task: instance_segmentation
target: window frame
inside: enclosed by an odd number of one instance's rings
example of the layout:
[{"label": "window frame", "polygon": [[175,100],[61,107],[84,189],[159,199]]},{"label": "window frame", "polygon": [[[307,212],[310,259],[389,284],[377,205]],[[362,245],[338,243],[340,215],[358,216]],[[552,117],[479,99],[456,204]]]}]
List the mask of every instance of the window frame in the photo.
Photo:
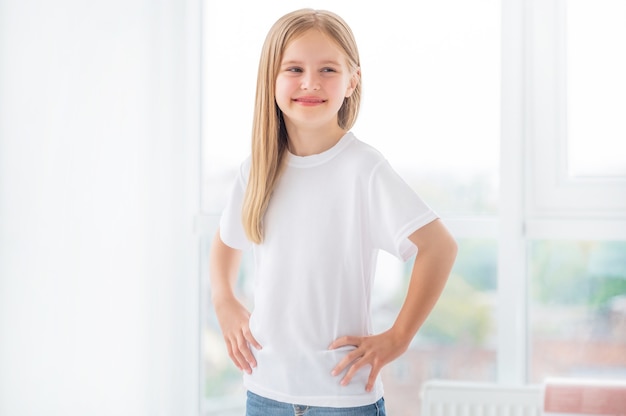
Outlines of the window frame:
[{"label": "window frame", "polygon": [[525,88],[528,102],[527,122],[529,159],[527,189],[527,209],[530,219],[569,218],[592,220],[601,219],[623,219],[626,211],[626,177],[573,177],[568,174],[568,145],[567,112],[568,108],[567,27],[567,0],[550,0],[546,1],[532,0],[525,24],[527,83]]},{"label": "window frame", "polygon": [[530,350],[529,346],[528,243],[536,239],[596,240],[626,240],[626,180],[611,178],[571,178],[567,172],[567,142],[566,27],[566,0],[502,0],[502,118],[498,274],[498,316],[498,383],[524,384],[529,381]]}]

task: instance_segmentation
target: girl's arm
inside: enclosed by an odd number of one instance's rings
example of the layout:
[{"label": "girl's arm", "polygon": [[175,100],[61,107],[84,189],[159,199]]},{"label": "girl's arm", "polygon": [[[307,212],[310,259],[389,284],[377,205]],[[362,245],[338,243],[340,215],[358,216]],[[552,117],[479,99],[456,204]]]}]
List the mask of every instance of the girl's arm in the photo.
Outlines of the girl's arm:
[{"label": "girl's arm", "polygon": [[332,374],[337,375],[349,367],[341,382],[342,385],[347,385],[358,370],[367,365],[372,366],[366,387],[367,392],[372,390],[376,378],[382,367],[397,358],[406,351],[411,341],[433,308],[445,285],[457,254],[457,244],[451,235],[440,220],[436,220],[414,232],[409,238],[418,248],[406,298],[394,324],[389,330],[377,335],[363,337],[353,336],[344,336],[334,341],[329,348],[333,349],[349,345],[358,347],[351,352],[333,369]]},{"label": "girl's arm", "polygon": [[252,335],[249,329],[250,312],[239,302],[235,295],[235,286],[242,254],[240,250],[233,249],[221,241],[219,229],[212,242],[209,259],[210,265],[210,277],[211,297],[230,357],[237,367],[241,370],[251,373],[252,367],[256,367],[256,361],[250,349],[249,345],[261,350],[261,346]]}]

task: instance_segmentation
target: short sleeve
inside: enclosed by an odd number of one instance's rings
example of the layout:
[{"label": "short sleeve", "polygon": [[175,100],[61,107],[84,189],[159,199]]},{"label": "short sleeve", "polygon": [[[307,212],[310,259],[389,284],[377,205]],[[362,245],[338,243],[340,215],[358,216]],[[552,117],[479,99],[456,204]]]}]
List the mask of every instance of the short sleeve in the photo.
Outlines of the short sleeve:
[{"label": "short sleeve", "polygon": [[374,168],[369,183],[369,221],[371,228],[371,234],[374,246],[388,252],[404,261],[417,253],[417,247],[407,238],[416,230],[438,218],[436,214],[402,178],[396,173],[387,161],[383,160]]},{"label": "short sleeve", "polygon": [[230,193],[229,198],[220,218],[220,236],[223,242],[229,247],[241,250],[247,249],[251,246],[251,242],[247,238],[246,234],[243,228],[242,217],[242,211],[246,182],[244,174],[245,169],[245,165],[243,164],[235,180]]}]

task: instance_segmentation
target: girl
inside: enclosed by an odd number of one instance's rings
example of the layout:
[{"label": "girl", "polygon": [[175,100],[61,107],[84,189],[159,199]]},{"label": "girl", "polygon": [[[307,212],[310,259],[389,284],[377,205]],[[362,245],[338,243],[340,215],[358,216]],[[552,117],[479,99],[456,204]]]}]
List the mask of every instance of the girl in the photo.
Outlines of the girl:
[{"label": "girl", "polygon": [[[210,266],[212,299],[231,360],[244,372],[244,385],[248,389],[247,416],[318,415],[384,415],[383,390],[379,375],[381,368],[402,354],[430,312],[443,289],[456,255],[456,243],[437,216],[402,180],[378,151],[358,140],[350,130],[357,118],[361,95],[361,73],[357,47],[349,26],[338,16],[327,11],[305,9],[289,13],[278,20],[269,31],[262,50],[258,74],[251,156],[243,163],[211,247]],[[377,253],[381,248],[404,260],[416,255],[406,299],[392,327],[380,334],[371,334],[370,298]],[[234,288],[242,250],[253,249],[255,269],[254,311],[251,315],[235,296]]]}]

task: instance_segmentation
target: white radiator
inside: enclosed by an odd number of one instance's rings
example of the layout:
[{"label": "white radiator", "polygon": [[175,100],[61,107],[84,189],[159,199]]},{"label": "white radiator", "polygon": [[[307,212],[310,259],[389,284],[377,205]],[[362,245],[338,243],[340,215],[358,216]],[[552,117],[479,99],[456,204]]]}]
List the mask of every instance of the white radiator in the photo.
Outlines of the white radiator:
[{"label": "white radiator", "polygon": [[424,383],[422,390],[422,397],[421,416],[541,416],[543,407],[543,385],[531,385],[510,387],[493,384],[431,380]]}]

